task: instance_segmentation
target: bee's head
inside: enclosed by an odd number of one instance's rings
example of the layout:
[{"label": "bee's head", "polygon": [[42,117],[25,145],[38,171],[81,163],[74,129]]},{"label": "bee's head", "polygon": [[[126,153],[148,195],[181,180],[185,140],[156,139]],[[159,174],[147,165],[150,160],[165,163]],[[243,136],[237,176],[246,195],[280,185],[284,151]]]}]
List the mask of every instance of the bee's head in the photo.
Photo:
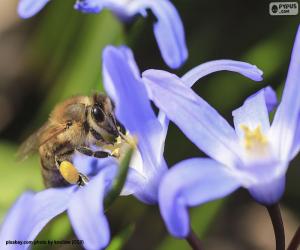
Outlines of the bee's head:
[{"label": "bee's head", "polygon": [[104,138],[105,140],[114,141],[119,135],[119,131],[117,127],[117,124],[114,113],[114,106],[110,98],[103,94],[99,93],[93,95],[92,100],[92,105],[87,109],[88,115],[88,120],[89,126],[92,131],[93,136],[97,139],[97,134]]}]

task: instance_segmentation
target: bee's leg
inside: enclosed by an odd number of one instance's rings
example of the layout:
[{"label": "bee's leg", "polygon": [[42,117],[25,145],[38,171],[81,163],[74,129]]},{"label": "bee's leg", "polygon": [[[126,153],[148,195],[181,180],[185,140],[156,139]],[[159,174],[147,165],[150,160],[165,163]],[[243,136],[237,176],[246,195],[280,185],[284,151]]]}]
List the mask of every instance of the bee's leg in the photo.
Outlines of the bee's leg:
[{"label": "bee's leg", "polygon": [[58,170],[60,169],[60,165],[62,161],[58,159],[58,157],[59,156],[55,155],[55,164]]},{"label": "bee's leg", "polygon": [[[89,179],[87,176],[79,172],[78,171],[73,165],[70,161],[70,157],[69,157],[71,152],[69,152],[59,155],[55,155],[55,163],[57,168],[62,176],[67,182],[71,184],[75,184],[75,183],[79,186],[84,186],[88,183]],[[64,164],[64,165],[63,167],[62,164]],[[65,164],[64,163],[68,162]],[[70,178],[71,176],[71,180]],[[77,182],[76,180],[77,178]]]},{"label": "bee's leg", "polygon": [[86,185],[89,181],[88,177],[81,173],[79,173],[79,178],[77,182],[77,185],[81,187]]},{"label": "bee's leg", "polygon": [[126,129],[122,123],[117,120],[116,119],[116,124],[118,128],[118,129],[124,136],[126,133]]},{"label": "bee's leg", "polygon": [[76,150],[77,151],[85,155],[90,156],[97,158],[106,158],[108,157],[115,156],[107,152],[103,151],[94,151],[91,149],[87,147],[83,147],[83,146],[81,147],[77,147]]}]

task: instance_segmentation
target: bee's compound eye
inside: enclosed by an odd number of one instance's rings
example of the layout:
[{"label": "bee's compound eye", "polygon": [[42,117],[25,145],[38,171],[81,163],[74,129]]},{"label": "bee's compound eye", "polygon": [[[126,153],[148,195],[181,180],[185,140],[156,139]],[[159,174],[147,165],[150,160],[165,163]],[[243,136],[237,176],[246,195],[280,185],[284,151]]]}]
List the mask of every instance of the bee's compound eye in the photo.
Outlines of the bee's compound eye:
[{"label": "bee's compound eye", "polygon": [[103,122],[105,118],[105,115],[103,111],[102,110],[99,105],[94,105],[92,108],[91,112],[94,119],[98,122]]}]

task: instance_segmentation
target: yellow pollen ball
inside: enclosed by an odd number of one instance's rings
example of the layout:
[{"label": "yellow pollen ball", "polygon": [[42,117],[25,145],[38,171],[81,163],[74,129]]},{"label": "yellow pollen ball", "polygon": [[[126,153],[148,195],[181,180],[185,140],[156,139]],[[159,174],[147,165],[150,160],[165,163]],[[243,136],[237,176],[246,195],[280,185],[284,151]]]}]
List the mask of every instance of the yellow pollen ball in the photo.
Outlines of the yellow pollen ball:
[{"label": "yellow pollen ball", "polygon": [[267,143],[268,142],[267,137],[263,134],[261,129],[261,125],[259,125],[253,130],[251,130],[248,126],[244,125],[242,125],[240,126],[244,133],[244,145],[246,149],[250,150],[254,148],[260,148],[264,147]]},{"label": "yellow pollen ball", "polygon": [[78,182],[79,178],[79,173],[78,171],[71,162],[67,161],[62,161],[60,165],[59,170],[64,179],[71,184],[76,184]]}]

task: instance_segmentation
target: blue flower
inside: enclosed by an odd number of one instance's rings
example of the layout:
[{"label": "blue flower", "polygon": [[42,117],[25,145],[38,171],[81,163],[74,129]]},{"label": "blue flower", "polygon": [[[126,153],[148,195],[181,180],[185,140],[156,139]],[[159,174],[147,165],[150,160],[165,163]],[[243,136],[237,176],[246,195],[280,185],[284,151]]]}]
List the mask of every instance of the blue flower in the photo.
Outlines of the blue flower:
[{"label": "blue flower", "polygon": [[[118,119],[128,130],[127,138],[134,134],[138,140],[138,149],[131,162],[126,182],[121,195],[128,195],[132,194],[144,203],[151,204],[157,203],[159,198],[159,188],[161,180],[167,171],[167,166],[163,156],[164,146],[168,125],[168,119],[161,111],[157,117],[151,106],[149,94],[144,84],[132,53],[129,48],[123,47],[116,48],[109,45],[103,52],[103,68],[104,86],[107,93],[115,103],[115,112]],[[106,193],[109,189],[116,175],[118,165],[114,159],[96,160],[87,156],[75,155],[74,164],[79,170],[90,178],[89,184],[82,188],[73,186],[66,188],[52,188],[35,194],[28,192],[21,196],[8,214],[1,228],[0,239],[1,244],[5,244],[6,239],[33,240],[47,223],[54,217],[62,212],[67,211],[75,232],[80,240],[84,240],[86,249],[99,249],[105,247],[109,240],[109,228],[103,210],[103,200]],[[245,63],[227,60],[221,60],[203,64],[199,68],[203,76],[219,70],[228,70],[240,73],[255,80],[260,80],[260,72],[254,67]],[[191,75],[186,77],[192,79]],[[13,249],[15,245],[10,245]]]},{"label": "blue flower", "polygon": [[105,194],[110,187],[117,171],[117,166],[114,160],[110,159],[100,161],[94,160],[92,164],[87,164],[82,160],[82,156],[78,156],[74,161],[75,166],[79,166],[79,170],[90,177],[90,182],[85,186],[81,188],[74,186],[63,188],[51,188],[37,193],[27,192],[20,196],[8,213],[1,227],[0,236],[0,244],[7,247],[4,249],[27,249],[30,245],[26,244],[20,245],[6,245],[6,241],[9,240],[33,241],[46,224],[57,215],[67,211],[71,224],[75,233],[79,239],[84,241],[84,249],[97,250],[103,248],[108,244],[110,237],[109,225],[104,214],[103,201]]},{"label": "blue flower", "polygon": [[163,157],[164,143],[165,139],[164,126],[157,117],[152,109],[150,101],[148,97],[146,89],[143,84],[140,74],[132,53],[130,49],[126,47],[121,47],[117,48],[112,46],[107,46],[103,52],[103,66],[104,86],[107,93],[114,102],[116,116],[129,132],[128,136],[135,135],[138,141],[137,145],[138,149],[131,162],[126,183],[122,194],[127,195],[132,194],[142,201],[151,204],[156,203],[158,199],[158,185],[167,168],[165,160]]},{"label": "blue flower", "polygon": [[[138,157],[134,157],[131,163],[127,180],[122,195],[132,194],[143,202],[150,204],[158,203],[158,189],[162,178],[168,169],[163,156],[164,150],[164,144],[168,127],[168,122],[164,114],[160,112],[157,117],[152,109],[147,90],[144,85],[138,68],[135,61],[131,50],[125,47],[116,48],[111,46],[107,46],[103,53],[103,64],[104,86],[107,93],[114,100],[116,107],[116,116],[131,134],[136,135],[138,139]],[[222,60],[203,64],[202,73],[207,74],[221,70],[228,70],[237,72],[254,79],[261,80],[260,76],[261,72],[251,65],[245,63],[227,60]]]},{"label": "blue flower", "polygon": [[[124,20],[126,20],[138,14],[142,15],[143,17],[147,17],[147,10],[150,9],[155,16],[157,21],[153,25],[154,34],[162,56],[167,65],[172,68],[178,68],[184,63],[187,58],[188,54],[186,46],[184,30],[180,17],[176,9],[169,0],[77,0],[74,8],[85,13],[98,13],[105,8],[109,9]],[[18,11],[19,15],[23,18],[27,18],[31,17],[41,10],[50,0],[20,0]]]},{"label": "blue flower", "polygon": [[234,130],[220,114],[201,98],[195,94],[190,87],[202,76],[201,67],[196,68],[180,79],[176,76],[165,71],[150,70],[143,73],[143,79],[153,101],[184,133],[197,147],[211,158],[198,158],[190,159],[180,162],[169,171],[162,180],[159,192],[159,201],[161,213],[170,233],[177,237],[185,237],[189,231],[189,219],[187,207],[194,206],[228,195],[239,187],[247,188],[255,200],[265,205],[272,205],[280,199],[284,191],[285,183],[285,174],[290,162],[298,152],[300,143],[299,137],[300,91],[300,27],[297,33],[285,86],[281,100],[271,126],[268,113],[276,106],[276,95],[270,87],[264,88],[248,98],[241,107],[233,112]]}]

